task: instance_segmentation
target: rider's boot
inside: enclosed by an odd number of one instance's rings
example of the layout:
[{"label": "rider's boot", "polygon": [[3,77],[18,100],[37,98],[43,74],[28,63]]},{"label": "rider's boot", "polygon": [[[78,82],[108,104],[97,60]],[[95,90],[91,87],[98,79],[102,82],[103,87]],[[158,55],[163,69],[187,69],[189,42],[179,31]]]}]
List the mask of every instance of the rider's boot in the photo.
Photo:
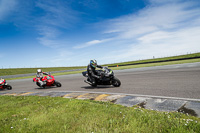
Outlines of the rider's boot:
[{"label": "rider's boot", "polygon": [[40,87],[43,87],[43,81],[38,81],[40,85]]},{"label": "rider's boot", "polygon": [[89,81],[87,80],[86,80],[83,81],[91,85],[93,84]]},{"label": "rider's boot", "polygon": [[88,77],[87,80],[85,80],[83,81],[89,84],[92,85],[92,83],[90,79]]},{"label": "rider's boot", "polygon": [[47,82],[45,81],[43,81],[43,83],[42,87],[45,88]]}]

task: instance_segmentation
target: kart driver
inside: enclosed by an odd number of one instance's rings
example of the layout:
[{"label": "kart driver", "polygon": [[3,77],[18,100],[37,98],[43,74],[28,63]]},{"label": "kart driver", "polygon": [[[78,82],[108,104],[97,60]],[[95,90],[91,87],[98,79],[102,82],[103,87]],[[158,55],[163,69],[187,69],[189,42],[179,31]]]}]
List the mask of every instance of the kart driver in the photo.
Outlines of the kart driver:
[{"label": "kart driver", "polygon": [[96,79],[100,79],[101,77],[97,75],[97,73],[95,69],[97,68],[95,67],[101,68],[102,70],[103,67],[99,65],[97,65],[97,61],[94,59],[92,60],[90,60],[90,65],[89,63],[87,67],[88,77],[88,81],[93,85],[97,84],[96,83]]},{"label": "kart driver", "polygon": [[43,73],[41,69],[38,69],[37,72],[36,77],[40,78],[41,79],[37,82],[39,82],[41,87],[45,85],[46,85],[46,81],[42,81],[43,75],[44,73],[44,75],[48,75],[48,73],[44,72]]}]

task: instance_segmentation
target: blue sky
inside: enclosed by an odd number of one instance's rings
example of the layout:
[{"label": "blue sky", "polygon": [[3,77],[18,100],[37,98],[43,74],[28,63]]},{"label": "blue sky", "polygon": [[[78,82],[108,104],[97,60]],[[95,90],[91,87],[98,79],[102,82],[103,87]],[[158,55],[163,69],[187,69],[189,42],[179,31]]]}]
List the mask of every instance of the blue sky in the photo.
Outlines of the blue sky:
[{"label": "blue sky", "polygon": [[85,66],[89,63],[90,59],[96,59],[99,64],[103,64],[153,58],[153,57],[163,57],[189,53],[200,52],[200,0],[111,0],[26,0],[0,0],[0,44],[1,48],[0,57],[1,61],[0,68],[40,67],[80,66]]}]

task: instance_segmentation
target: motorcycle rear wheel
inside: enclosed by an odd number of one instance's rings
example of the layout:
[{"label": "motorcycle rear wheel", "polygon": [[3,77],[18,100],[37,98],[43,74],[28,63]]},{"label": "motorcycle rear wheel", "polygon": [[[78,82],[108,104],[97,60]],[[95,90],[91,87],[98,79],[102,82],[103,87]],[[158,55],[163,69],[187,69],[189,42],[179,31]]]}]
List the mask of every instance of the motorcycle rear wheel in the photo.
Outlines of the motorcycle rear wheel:
[{"label": "motorcycle rear wheel", "polygon": [[112,85],[115,87],[119,87],[121,84],[120,80],[118,78],[114,77],[112,81]]},{"label": "motorcycle rear wheel", "polygon": [[12,86],[8,84],[6,88],[8,89],[6,90],[12,90]]}]

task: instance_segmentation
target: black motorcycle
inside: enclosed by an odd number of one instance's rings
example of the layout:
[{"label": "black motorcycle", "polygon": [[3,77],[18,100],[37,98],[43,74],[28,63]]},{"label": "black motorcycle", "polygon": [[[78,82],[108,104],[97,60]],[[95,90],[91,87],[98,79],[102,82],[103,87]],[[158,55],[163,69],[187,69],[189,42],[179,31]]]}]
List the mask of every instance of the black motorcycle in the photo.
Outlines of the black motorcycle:
[{"label": "black motorcycle", "polygon": [[115,87],[119,87],[121,84],[120,80],[114,76],[114,72],[110,69],[106,68],[108,67],[103,67],[103,69],[101,70],[97,70],[96,69],[97,75],[101,77],[100,79],[96,79],[96,84],[91,84],[90,80],[88,76],[88,72],[86,71],[82,72],[82,74],[84,77],[88,77],[86,78],[88,79],[83,81],[89,84],[94,87],[96,87],[98,85],[113,85]]}]

